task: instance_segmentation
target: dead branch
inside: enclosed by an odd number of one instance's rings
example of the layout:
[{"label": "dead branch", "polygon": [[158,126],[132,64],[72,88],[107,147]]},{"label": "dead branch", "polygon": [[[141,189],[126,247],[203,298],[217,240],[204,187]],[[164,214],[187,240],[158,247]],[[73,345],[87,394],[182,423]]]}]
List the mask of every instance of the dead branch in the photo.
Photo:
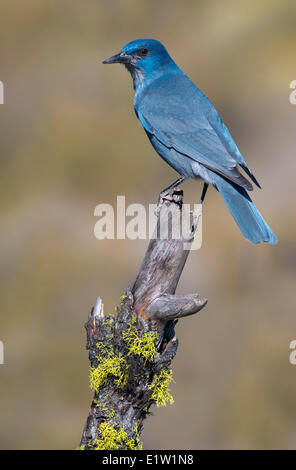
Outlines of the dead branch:
[{"label": "dead branch", "polygon": [[[104,315],[102,301],[100,297],[90,313],[85,327],[87,332],[87,347],[91,366],[90,379],[91,387],[94,391],[94,396],[83,432],[81,442],[81,449],[141,449],[140,437],[143,427],[143,421],[149,414],[149,410],[152,404],[160,406],[171,400],[169,385],[171,378],[171,363],[177,351],[178,343],[173,329],[178,319],[199,312],[207,303],[207,299],[201,299],[198,294],[175,295],[177,285],[187,259],[198,224],[197,215],[193,214],[189,237],[174,238],[173,231],[174,221],[182,215],[182,191],[175,191],[170,199],[165,201],[159,211],[154,237],[150,242],[135,282],[122,298],[115,315]],[[170,221],[166,237],[162,236],[162,221]]]}]

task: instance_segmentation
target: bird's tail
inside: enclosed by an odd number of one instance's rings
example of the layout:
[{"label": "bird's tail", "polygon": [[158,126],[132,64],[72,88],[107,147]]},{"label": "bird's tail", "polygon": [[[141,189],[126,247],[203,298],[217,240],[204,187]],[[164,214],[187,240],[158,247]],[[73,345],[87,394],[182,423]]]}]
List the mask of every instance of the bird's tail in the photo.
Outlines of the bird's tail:
[{"label": "bird's tail", "polygon": [[251,242],[256,244],[262,242],[270,244],[276,244],[278,240],[253,203],[245,189],[225,179],[219,175],[215,174],[214,178],[216,185],[216,187],[222,196],[238,226],[245,237],[247,239]]}]

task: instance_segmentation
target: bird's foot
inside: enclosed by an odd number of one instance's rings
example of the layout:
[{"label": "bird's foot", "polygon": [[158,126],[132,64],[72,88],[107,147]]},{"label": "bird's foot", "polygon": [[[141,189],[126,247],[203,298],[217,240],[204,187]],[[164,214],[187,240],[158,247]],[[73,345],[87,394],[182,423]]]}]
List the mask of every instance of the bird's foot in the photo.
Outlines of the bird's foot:
[{"label": "bird's foot", "polygon": [[159,195],[156,208],[155,211],[155,215],[158,216],[161,208],[165,201],[175,202],[178,206],[179,204],[180,209],[182,209],[183,201],[183,192],[182,190],[178,190],[178,188],[162,191]]},{"label": "bird's foot", "polygon": [[170,190],[161,191],[158,197],[157,204],[157,205],[155,209],[155,215],[158,217],[161,208],[165,201],[166,200],[171,201],[172,199],[172,195],[170,192]]},{"label": "bird's foot", "polygon": [[175,191],[165,191],[167,192],[162,192],[159,194],[157,203],[158,205],[163,204],[165,200],[172,201],[173,197],[173,192]]}]

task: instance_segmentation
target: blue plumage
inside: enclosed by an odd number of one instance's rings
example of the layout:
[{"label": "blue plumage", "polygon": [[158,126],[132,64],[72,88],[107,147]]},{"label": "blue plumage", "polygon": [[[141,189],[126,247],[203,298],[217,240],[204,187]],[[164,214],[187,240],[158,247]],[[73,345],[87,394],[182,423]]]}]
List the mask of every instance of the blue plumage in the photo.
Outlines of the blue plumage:
[{"label": "blue plumage", "polygon": [[132,75],[135,92],[134,106],[137,116],[146,132],[151,143],[159,155],[182,176],[170,188],[188,178],[203,178],[206,190],[208,184],[213,185],[221,194],[237,224],[246,238],[253,243],[264,242],[275,245],[277,239],[256,208],[246,192],[253,189],[252,183],[240,172],[241,168],[256,185],[260,187],[256,179],[249,169],[230,133],[210,101],[183,72],[175,63],[161,43],[152,39],[139,39],[124,46],[120,53],[108,59],[103,63],[123,63]]}]

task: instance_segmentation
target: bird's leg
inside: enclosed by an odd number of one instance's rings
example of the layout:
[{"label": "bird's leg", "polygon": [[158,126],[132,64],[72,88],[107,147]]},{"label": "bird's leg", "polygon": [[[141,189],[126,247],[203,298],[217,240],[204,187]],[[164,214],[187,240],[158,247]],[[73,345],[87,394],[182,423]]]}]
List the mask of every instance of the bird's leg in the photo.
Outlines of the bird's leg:
[{"label": "bird's leg", "polygon": [[160,192],[158,199],[158,205],[160,205],[168,194],[170,193],[170,191],[180,184],[185,180],[185,177],[181,177],[176,180],[176,181]]},{"label": "bird's leg", "polygon": [[206,183],[204,183],[204,184],[200,200],[200,204],[203,204],[206,194],[207,190],[209,185]]}]

